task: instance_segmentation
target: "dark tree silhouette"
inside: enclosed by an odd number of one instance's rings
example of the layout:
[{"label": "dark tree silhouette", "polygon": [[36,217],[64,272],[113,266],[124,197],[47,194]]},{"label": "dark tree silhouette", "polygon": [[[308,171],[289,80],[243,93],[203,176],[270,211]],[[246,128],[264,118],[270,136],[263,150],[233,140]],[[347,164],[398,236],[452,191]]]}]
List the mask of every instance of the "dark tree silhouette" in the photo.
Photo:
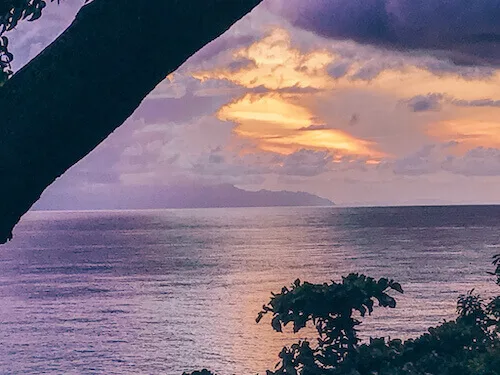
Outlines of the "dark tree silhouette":
[{"label": "dark tree silhouette", "polygon": [[[446,321],[436,327],[430,327],[427,332],[416,338],[404,341],[400,339],[371,338],[368,343],[360,343],[357,328],[361,323],[362,317],[373,312],[375,306],[396,308],[396,300],[388,292],[404,292],[400,284],[385,278],[377,280],[358,274],[350,274],[339,283],[313,284],[297,280],[289,287],[283,287],[280,293],[273,294],[270,301],[257,316],[257,324],[266,315],[272,315],[271,324],[275,331],[280,332],[290,323],[296,333],[308,325],[317,331],[316,342],[303,340],[282,349],[276,369],[266,371],[266,375],[500,375],[500,296],[485,300],[472,291],[459,296],[457,303],[457,318],[452,321]],[[494,257],[495,272],[490,273],[497,277],[497,283],[500,287],[500,254]],[[215,375],[205,369],[182,375]]]},{"label": "dark tree silhouette", "polygon": [[[11,238],[13,227],[52,182],[93,149],[129,117],[148,93],[170,73],[175,71],[188,57],[217,37],[263,0],[211,0],[195,1],[173,0],[94,0],[82,8],[69,28],[47,48],[0,87],[0,244]],[[39,10],[18,13],[27,5],[40,1],[9,0],[0,2],[1,31],[24,17],[39,17]],[[8,63],[11,58],[6,45],[6,39],[2,38],[2,74],[9,74]],[[13,16],[5,22],[5,14]]]}]

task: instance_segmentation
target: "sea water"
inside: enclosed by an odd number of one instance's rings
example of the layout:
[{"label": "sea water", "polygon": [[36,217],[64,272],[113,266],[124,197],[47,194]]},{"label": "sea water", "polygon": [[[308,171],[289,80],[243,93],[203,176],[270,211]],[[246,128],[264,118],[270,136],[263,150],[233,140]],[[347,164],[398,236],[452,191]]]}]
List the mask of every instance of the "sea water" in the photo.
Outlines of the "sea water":
[{"label": "sea water", "polygon": [[312,282],[336,281],[351,272],[395,279],[403,285],[405,294],[397,297],[397,309],[377,308],[371,317],[364,319],[360,333],[363,338],[379,336],[410,338],[425,332],[427,327],[455,317],[456,296],[473,288],[487,296],[500,291],[487,271],[492,271],[491,257],[500,251],[500,206],[453,206],[448,207],[349,208],[260,208],[92,212],[29,212],[16,229],[14,241],[0,248],[0,374],[179,374],[206,367],[221,374],[263,374],[277,363],[279,350],[301,338],[311,337],[313,331],[274,333],[267,318],[257,325],[254,318],[273,292],[278,292],[297,278]]}]

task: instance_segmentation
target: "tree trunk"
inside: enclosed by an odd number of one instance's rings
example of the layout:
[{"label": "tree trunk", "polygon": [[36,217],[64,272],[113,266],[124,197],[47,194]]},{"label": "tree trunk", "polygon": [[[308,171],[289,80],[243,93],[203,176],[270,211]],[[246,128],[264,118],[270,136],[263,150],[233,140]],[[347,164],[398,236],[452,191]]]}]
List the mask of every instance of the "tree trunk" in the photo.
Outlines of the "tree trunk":
[{"label": "tree trunk", "polygon": [[72,25],[54,42],[19,72],[0,89],[0,244],[12,238],[12,228],[39,198],[44,189],[69,168],[92,150],[129,117],[151,90],[195,52],[227,30],[232,24],[263,0],[95,0],[82,8]]}]

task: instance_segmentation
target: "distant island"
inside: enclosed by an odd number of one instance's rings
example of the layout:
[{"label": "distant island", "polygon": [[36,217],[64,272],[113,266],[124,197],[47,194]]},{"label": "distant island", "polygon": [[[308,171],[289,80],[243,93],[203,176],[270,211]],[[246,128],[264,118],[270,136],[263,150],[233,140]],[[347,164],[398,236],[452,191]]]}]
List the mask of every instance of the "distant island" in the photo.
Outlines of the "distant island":
[{"label": "distant island", "polygon": [[198,208],[247,207],[311,206],[331,206],[335,205],[333,201],[305,192],[277,191],[264,190],[249,191],[238,188],[231,184],[205,185],[191,184],[193,185],[173,186],[159,188],[143,187],[139,189],[116,189],[108,193],[90,194],[82,194],[77,197],[65,194],[56,194],[49,192],[32,208],[36,210],[91,210],[124,209]]},{"label": "distant island", "polygon": [[333,201],[305,192],[277,191],[264,190],[254,191],[244,190],[228,184],[222,185],[214,185],[210,186],[196,187],[182,191],[176,191],[165,199],[165,208],[205,208],[228,207],[265,207],[288,206],[330,206],[334,205]]}]

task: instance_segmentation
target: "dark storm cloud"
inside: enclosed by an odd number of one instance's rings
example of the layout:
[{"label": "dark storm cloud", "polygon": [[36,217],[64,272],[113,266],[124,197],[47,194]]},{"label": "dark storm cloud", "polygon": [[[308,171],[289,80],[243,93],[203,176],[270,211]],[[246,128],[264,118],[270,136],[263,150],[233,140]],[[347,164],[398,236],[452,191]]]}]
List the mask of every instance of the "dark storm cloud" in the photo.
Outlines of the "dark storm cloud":
[{"label": "dark storm cloud", "polygon": [[438,56],[448,58],[460,65],[500,65],[500,22],[500,0],[327,0],[272,0],[269,5],[290,20],[294,25],[314,32],[322,36],[337,39],[350,39],[360,43],[369,44],[397,50],[428,50]]}]

